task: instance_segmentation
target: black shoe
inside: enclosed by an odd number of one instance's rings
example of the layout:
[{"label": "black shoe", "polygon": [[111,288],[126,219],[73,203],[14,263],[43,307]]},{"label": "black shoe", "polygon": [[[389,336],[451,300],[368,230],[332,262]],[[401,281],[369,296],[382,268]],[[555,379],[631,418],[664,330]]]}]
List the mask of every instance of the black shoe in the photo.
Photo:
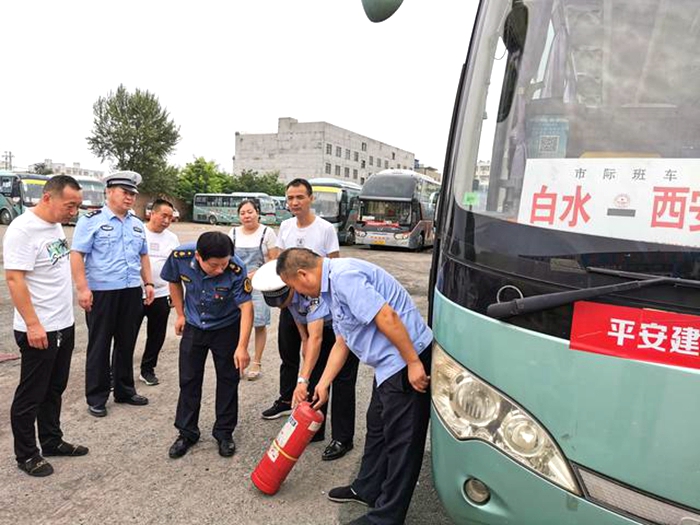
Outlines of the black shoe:
[{"label": "black shoe", "polygon": [[317,433],[317,434],[314,435],[310,441],[310,443],[322,442],[325,441],[325,435]]},{"label": "black shoe", "polygon": [[328,499],[335,502],[342,503],[352,502],[361,504],[367,506],[369,506],[367,502],[362,499],[352,488],[351,486],[344,486],[331,489],[328,494]]},{"label": "black shoe", "polygon": [[291,407],[291,403],[282,401],[278,398],[270,408],[262,412],[262,418],[269,420],[289,415],[292,411]]},{"label": "black shoe", "polygon": [[235,442],[231,439],[223,439],[218,441],[218,445],[219,455],[223,457],[230,457],[234,455],[236,448]]},{"label": "black shoe", "polygon": [[346,453],[350,451],[354,448],[352,443],[344,444],[336,440],[332,440],[328,446],[327,446],[322,455],[322,460],[327,461],[331,461],[343,457]]},{"label": "black shoe", "polygon": [[89,450],[87,447],[79,445],[75,445],[62,441],[57,446],[53,447],[42,448],[43,456],[49,457],[50,456],[83,456],[88,454]]},{"label": "black shoe", "polygon": [[173,459],[180,458],[186,454],[190,447],[195,443],[185,437],[180,435],[171,446],[169,450],[169,457]]},{"label": "black shoe", "polygon": [[142,406],[147,405],[149,401],[146,397],[137,394],[133,394],[135,395],[126,398],[114,399],[115,403],[127,404],[137,406]]},{"label": "black shoe", "polygon": [[92,415],[96,417],[105,417],[107,414],[107,410],[105,406],[106,405],[98,405],[94,406],[88,406],[88,412]]},{"label": "black shoe", "polygon": [[143,382],[149,386],[154,386],[159,384],[159,380],[154,372],[141,372],[140,377],[139,375],[139,380]]},{"label": "black shoe", "polygon": [[23,462],[18,462],[18,468],[19,468],[31,476],[38,477],[43,477],[51,475],[54,471],[53,467],[41,455],[37,454],[37,455]]}]

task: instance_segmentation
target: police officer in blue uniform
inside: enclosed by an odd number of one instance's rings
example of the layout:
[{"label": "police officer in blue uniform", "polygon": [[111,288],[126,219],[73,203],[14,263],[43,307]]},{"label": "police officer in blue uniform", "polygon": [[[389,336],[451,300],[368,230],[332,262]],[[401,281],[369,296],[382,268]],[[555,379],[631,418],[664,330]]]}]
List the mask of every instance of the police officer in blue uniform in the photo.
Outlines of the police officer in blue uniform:
[{"label": "police officer in blue uniform", "polygon": [[324,259],[304,248],[293,248],[282,252],[277,261],[277,270],[281,278],[298,292],[311,297],[320,297],[330,305],[336,337],[336,343],[314,394],[317,407],[327,402],[329,386],[351,351],[362,361],[375,369],[372,397],[367,414],[367,430],[365,448],[359,473],[351,485],[330,489],[328,496],[332,501],[362,503],[372,507],[367,514],[351,523],[358,524],[400,525],[404,522],[421,467],[430,412],[429,377],[433,333],[423,320],[409,294],[391,275],[376,265],[356,259]]},{"label": "police officer in blue uniform", "polygon": [[172,459],[184,456],[192,445],[199,441],[200,433],[198,426],[204,370],[207,354],[211,350],[216,372],[216,421],[213,428],[213,436],[218,442],[219,454],[224,457],[231,457],[236,450],[232,437],[238,418],[238,386],[240,378],[250,361],[247,348],[253,321],[252,287],[243,262],[233,254],[233,243],[228,236],[220,232],[208,232],[201,235],[196,243],[185,244],[175,249],[164,265],[161,277],[170,283],[170,294],[177,316],[175,327],[176,335],[182,335],[179,350],[180,391],[175,420],[179,435],[168,452]]},{"label": "police officer in blue uniform", "polygon": [[[309,399],[324,372],[329,355],[336,339],[332,324],[332,317],[328,303],[319,298],[311,298],[295,292],[283,282],[276,272],[276,261],[270,261],[262,266],[253,276],[253,288],[261,291],[266,301],[269,305],[287,309],[291,313],[301,337],[303,362],[292,398],[292,406]],[[332,383],[331,413],[332,431],[332,440],[322,453],[322,460],[329,461],[341,458],[353,448],[356,405],[356,383],[359,361],[355,354],[350,354],[342,368]],[[325,420],[314,436],[312,442],[324,441],[326,424]],[[327,413],[327,404],[320,407],[325,417]]]},{"label": "police officer in blue uniform", "polygon": [[133,355],[138,333],[143,305],[153,302],[154,292],[144,224],[131,212],[142,176],[133,171],[119,171],[106,177],[106,202],[103,207],[80,218],[75,227],[70,256],[73,279],[77,288],[79,305],[85,310],[88,329],[88,342],[86,360],[86,395],[89,413],[97,418],[107,416],[106,404],[110,391],[110,350],[114,341],[112,364],[115,402],[133,405],[147,405],[148,399],[136,393],[133,375]]}]

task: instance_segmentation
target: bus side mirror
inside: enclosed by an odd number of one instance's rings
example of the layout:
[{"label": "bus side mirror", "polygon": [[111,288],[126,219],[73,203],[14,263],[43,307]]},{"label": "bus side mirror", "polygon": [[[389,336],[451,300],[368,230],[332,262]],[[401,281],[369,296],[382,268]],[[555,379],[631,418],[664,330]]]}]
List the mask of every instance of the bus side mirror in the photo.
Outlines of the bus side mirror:
[{"label": "bus side mirror", "polygon": [[341,216],[343,216],[347,214],[347,202],[344,200],[340,202],[340,212]]}]

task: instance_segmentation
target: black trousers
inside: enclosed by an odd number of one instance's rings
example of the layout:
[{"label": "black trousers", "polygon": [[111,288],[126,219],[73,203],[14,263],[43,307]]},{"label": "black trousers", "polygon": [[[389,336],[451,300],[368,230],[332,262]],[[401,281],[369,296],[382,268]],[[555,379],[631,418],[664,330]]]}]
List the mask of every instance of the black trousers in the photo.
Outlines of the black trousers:
[{"label": "black trousers", "polygon": [[63,436],[60,426],[60,417],[62,397],[68,381],[72,354],[74,346],[74,325],[64,329],[47,333],[49,345],[47,349],[30,348],[26,332],[15,331],[14,335],[21,352],[21,364],[20,381],[15,393],[11,408],[11,423],[14,439],[14,448],[17,461],[23,462],[35,456],[39,452],[36,442],[35,421],[38,427],[39,441],[42,448],[59,446]]},{"label": "black trousers", "polygon": [[168,296],[156,298],[150,305],[144,305],[140,322],[139,323],[139,330],[144,318],[147,318],[147,337],[145,347],[140,366],[141,373],[148,372],[153,373],[156,367],[159,354],[166,337],[168,319],[170,312],[170,301]]},{"label": "black trousers", "polygon": [[[372,524],[397,525],[403,524],[421,468],[430,414],[430,393],[421,394],[413,389],[408,380],[408,371],[405,367],[378,386],[375,379],[369,408],[367,414],[367,426],[366,443],[359,473],[351,486],[356,493],[375,508],[368,510],[367,517]],[[427,374],[430,370],[432,346],[425,349],[420,356]]]},{"label": "black trousers", "polygon": [[[330,394],[330,402],[323,405],[321,409],[325,418],[328,409],[328,403],[331,407],[332,438],[345,444],[352,443],[354,439],[356,404],[356,383],[359,361],[351,352],[343,367],[331,385]],[[312,397],[316,386],[322,375],[336,339],[331,325],[324,326],[321,350],[316,364],[312,372],[309,383],[309,396]],[[317,432],[317,435],[324,435],[327,419],[325,419],[321,427]]]},{"label": "black trousers", "polygon": [[[88,330],[88,342],[86,360],[86,397],[88,405],[95,406],[105,405],[110,394],[110,363],[114,375],[114,399],[124,399],[136,394],[133,375],[133,355],[142,316],[143,303],[141,286],[119,290],[101,291],[93,291],[93,303],[91,311],[86,314]],[[112,361],[110,362],[110,350],[114,340]]]},{"label": "black trousers", "polygon": [[281,360],[280,371],[280,389],[279,387],[280,400],[287,402],[291,402],[300,368],[301,337],[293,317],[287,308],[283,308],[280,312],[278,328],[278,349]]},{"label": "black trousers", "polygon": [[239,339],[240,319],[233,324],[216,330],[202,330],[189,324],[185,325],[179,349],[179,375],[180,393],[176,412],[175,425],[181,435],[194,442],[198,441],[200,434],[198,423],[201,404],[203,377],[207,355],[211,349],[216,373],[216,419],[212,433],[217,440],[230,439],[237,424],[238,410],[238,388],[240,373],[235,367],[233,357]]}]

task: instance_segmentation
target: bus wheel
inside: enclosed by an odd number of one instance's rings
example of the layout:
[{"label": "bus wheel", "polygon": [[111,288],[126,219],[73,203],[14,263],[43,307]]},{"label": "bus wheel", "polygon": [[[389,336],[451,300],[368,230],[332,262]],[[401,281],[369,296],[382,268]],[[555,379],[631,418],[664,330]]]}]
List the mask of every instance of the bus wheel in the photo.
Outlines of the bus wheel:
[{"label": "bus wheel", "polygon": [[415,250],[417,252],[421,252],[424,248],[425,244],[424,235],[423,233],[420,233],[417,244]]},{"label": "bus wheel", "polygon": [[346,245],[354,245],[355,243],[355,234],[354,229],[350,228],[347,233],[346,241]]},{"label": "bus wheel", "polygon": [[8,225],[12,222],[12,217],[9,211],[5,209],[3,209],[0,213],[0,224],[4,225]]},{"label": "bus wheel", "polygon": [[208,219],[209,224],[214,225],[218,224],[217,223],[217,220],[215,216],[211,215]]}]

